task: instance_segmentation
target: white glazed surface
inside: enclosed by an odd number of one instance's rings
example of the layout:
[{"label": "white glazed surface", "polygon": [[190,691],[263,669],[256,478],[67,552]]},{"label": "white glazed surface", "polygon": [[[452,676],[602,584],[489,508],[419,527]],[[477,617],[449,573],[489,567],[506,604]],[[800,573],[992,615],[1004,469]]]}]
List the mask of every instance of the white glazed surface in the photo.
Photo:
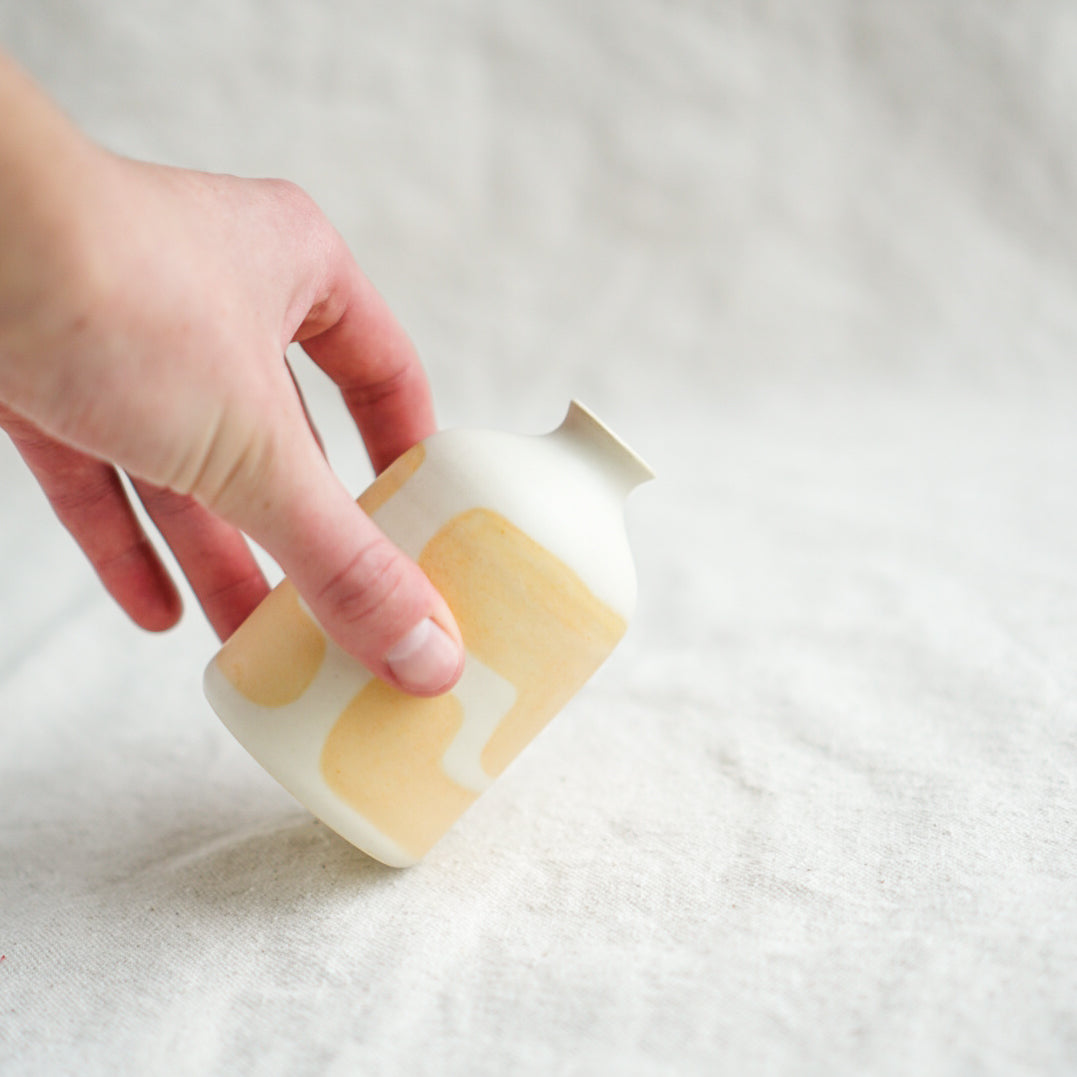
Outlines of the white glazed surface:
[{"label": "white glazed surface", "polygon": [[[474,488],[483,490],[482,507],[495,509],[574,571],[598,598],[628,621],[636,600],[636,575],[623,523],[627,488],[579,454],[577,443],[559,429],[543,436],[525,436],[499,431],[446,430],[428,439],[426,459],[401,493],[372,514],[379,526],[415,559],[440,525],[475,506]],[[610,445],[610,454],[616,458],[618,452]]]},{"label": "white glazed surface", "polygon": [[[1071,1077],[1077,1036],[1077,616],[1077,343],[1074,0],[669,0],[344,2],[8,0],[0,5],[0,36],[93,132],[118,151],[241,174],[289,176],[312,190],[409,329],[431,373],[442,423],[540,432],[557,424],[569,396],[587,401],[653,465],[659,477],[628,500],[640,598],[627,637],[593,681],[420,865],[404,873],[380,867],[318,823],[248,756],[205,704],[199,675],[218,644],[189,597],[185,622],[163,638],[140,635],[110,603],[11,449],[0,439],[0,1075],[548,1077],[552,1074],[825,1077]],[[296,363],[313,415],[349,491],[365,486],[370,471],[339,399],[308,364]]]}]

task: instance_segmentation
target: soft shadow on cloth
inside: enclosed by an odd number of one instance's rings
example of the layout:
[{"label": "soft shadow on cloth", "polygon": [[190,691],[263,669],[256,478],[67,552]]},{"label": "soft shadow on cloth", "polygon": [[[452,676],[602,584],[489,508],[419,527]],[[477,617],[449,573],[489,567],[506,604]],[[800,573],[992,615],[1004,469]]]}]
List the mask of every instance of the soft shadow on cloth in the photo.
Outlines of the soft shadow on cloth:
[{"label": "soft shadow on cloth", "polygon": [[[244,916],[270,920],[275,912],[333,890],[353,896],[388,883],[398,873],[366,856],[298,807],[290,808],[267,802],[260,818],[251,820],[249,811],[237,819],[224,807],[212,819],[187,789],[168,788],[141,809],[136,820],[117,820],[124,807],[119,800],[103,799],[67,819],[39,819],[7,834],[2,855],[11,863],[41,866],[51,887],[67,894],[127,901],[134,893],[163,907],[175,905],[218,922],[223,913],[242,911]],[[96,856],[72,855],[87,835],[92,835]],[[100,836],[115,833],[114,844]]]}]

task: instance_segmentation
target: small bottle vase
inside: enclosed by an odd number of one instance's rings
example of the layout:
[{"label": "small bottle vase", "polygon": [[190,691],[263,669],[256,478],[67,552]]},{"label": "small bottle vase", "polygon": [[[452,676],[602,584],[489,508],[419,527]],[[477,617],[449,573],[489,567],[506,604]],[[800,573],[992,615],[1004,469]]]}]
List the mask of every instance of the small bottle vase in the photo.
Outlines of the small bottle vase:
[{"label": "small bottle vase", "polygon": [[359,503],[389,537],[422,567],[454,611],[466,648],[464,671],[452,691],[436,698],[413,698],[377,679],[326,636],[287,579],[277,586],[223,646],[205,671],[205,692],[218,716],[255,759],[316,816],[370,856],[394,867],[415,864],[593,674],[624,634],[636,600],[635,572],[624,526],[624,500],[633,487],[653,477],[650,469],[586,408],[574,400],[558,429],[538,437],[481,430],[442,430],[406,452],[361,495]]}]

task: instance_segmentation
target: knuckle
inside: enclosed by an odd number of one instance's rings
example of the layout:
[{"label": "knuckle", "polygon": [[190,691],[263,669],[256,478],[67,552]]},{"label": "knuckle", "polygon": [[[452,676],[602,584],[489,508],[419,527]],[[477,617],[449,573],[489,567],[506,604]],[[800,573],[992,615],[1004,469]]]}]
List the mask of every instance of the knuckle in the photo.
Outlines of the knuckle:
[{"label": "knuckle", "polygon": [[380,537],[372,540],[356,551],[343,567],[334,573],[323,587],[319,595],[319,602],[339,624],[366,634],[371,632],[375,624],[391,618],[392,607],[405,590],[407,582],[406,564],[386,538]]},{"label": "knuckle", "polygon": [[172,466],[168,480],[160,485],[180,497],[192,497],[218,516],[229,516],[244,512],[252,492],[266,485],[274,465],[273,439],[255,423],[237,423],[225,415],[210,425],[203,437],[197,439]]},{"label": "knuckle", "polygon": [[119,482],[111,470],[96,474],[84,471],[77,475],[62,475],[50,476],[45,485],[46,494],[57,516],[64,522],[86,517],[94,518],[119,494]]},{"label": "knuckle", "polygon": [[248,497],[250,491],[258,489],[261,477],[269,470],[266,460],[265,444],[262,440],[248,439],[235,453],[224,455],[217,466],[213,466],[213,461],[208,463],[193,493],[209,510],[219,515],[229,515],[234,512],[237,504]]},{"label": "knuckle", "polygon": [[190,496],[168,488],[140,483],[136,483],[140,498],[147,509],[153,515],[154,519],[162,522],[180,520],[190,515],[196,503]]},{"label": "knuckle", "polygon": [[321,218],[321,213],[313,197],[302,187],[290,180],[284,179],[274,179],[266,181],[268,191],[279,204],[287,208],[302,219]]},{"label": "knuckle", "polygon": [[349,406],[364,411],[377,410],[391,399],[403,397],[410,386],[416,374],[412,368],[403,365],[374,380],[357,378],[347,381],[341,389]]}]

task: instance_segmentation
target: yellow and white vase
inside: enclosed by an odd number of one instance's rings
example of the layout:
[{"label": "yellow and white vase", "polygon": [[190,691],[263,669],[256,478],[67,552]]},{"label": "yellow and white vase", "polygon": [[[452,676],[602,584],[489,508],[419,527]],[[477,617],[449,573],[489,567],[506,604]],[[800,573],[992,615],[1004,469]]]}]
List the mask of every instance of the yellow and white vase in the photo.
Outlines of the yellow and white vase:
[{"label": "yellow and white vase", "polygon": [[381,474],[358,501],[396,545],[416,560],[448,602],[460,627],[467,654],[463,675],[451,692],[436,698],[413,698],[376,679],[324,634],[287,579],[271,593],[224,645],[205,671],[205,694],[224,723],[256,760],[315,815],[364,852],[387,864],[402,867],[416,863],[590,677],[622,637],[635,602],[635,573],[623,522],[623,501],[633,487],[653,476],[647,466],[584,407],[573,401],[561,427],[546,436],[528,437],[489,431],[444,430],[412,448]]}]

